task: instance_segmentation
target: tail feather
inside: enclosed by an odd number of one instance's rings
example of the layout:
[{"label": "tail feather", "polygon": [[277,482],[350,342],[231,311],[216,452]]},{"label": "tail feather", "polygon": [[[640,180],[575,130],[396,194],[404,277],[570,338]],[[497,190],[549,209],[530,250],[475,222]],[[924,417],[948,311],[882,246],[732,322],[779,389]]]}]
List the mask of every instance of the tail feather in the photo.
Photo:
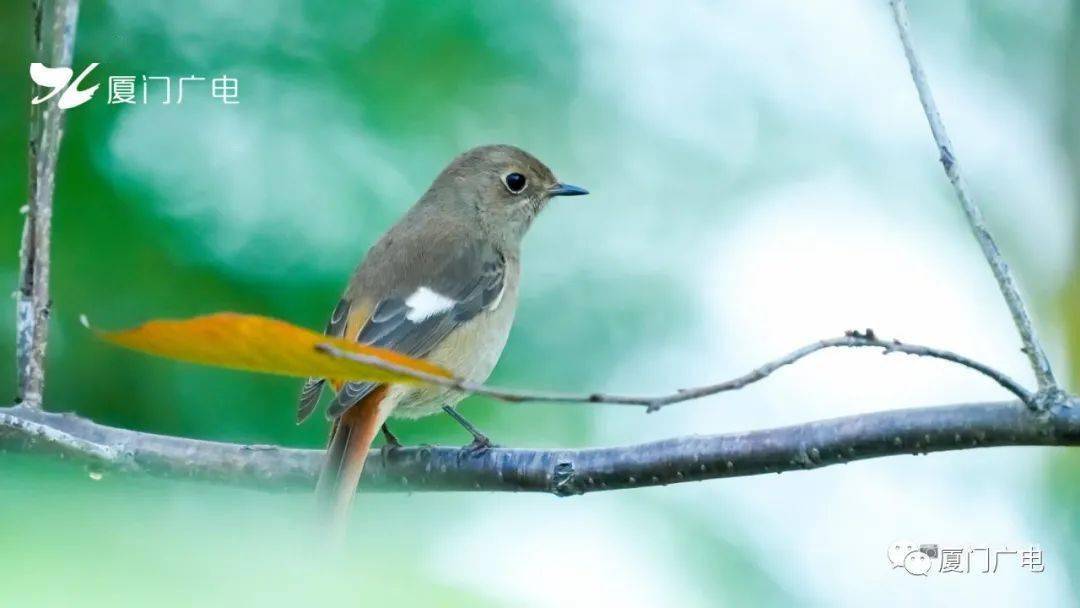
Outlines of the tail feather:
[{"label": "tail feather", "polygon": [[360,479],[367,454],[374,439],[389,413],[381,405],[386,393],[387,387],[383,386],[372,392],[342,415],[335,423],[315,493],[334,526],[339,528],[343,525]]}]

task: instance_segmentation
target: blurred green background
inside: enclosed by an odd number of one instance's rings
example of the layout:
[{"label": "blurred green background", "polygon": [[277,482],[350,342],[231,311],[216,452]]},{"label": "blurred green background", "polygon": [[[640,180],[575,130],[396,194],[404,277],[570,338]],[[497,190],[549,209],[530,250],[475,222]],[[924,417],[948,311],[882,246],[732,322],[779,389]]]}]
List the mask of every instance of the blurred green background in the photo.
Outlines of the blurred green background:
[{"label": "blurred green background", "polygon": [[[57,183],[47,407],[123,427],[207,439],[320,447],[327,423],[293,424],[298,381],[182,365],[109,348],[78,325],[80,313],[106,329],[224,310],[265,314],[320,329],[359,258],[457,152],[484,143],[513,143],[533,152],[567,181],[587,186],[594,195],[552,204],[527,238],[521,308],[493,383],[518,387],[655,392],[732,376],[803,342],[857,327],[955,349],[1029,380],[1009,319],[947,188],[882,2],[688,2],[677,8],[648,2],[361,2],[112,0],[82,2],[74,69],[100,62],[87,83],[103,83],[94,100],[69,112]],[[869,462],[826,471],[555,500],[546,496],[432,494],[363,496],[357,502],[347,555],[320,552],[308,497],[106,474],[93,481],[82,464],[4,453],[0,476],[0,597],[5,605],[296,604],[338,600],[440,605],[850,605],[907,603],[902,592],[930,588],[941,597],[1007,605],[1015,593],[1046,604],[1075,605],[1080,583],[1080,454],[1063,450],[1008,449]],[[1062,377],[1080,347],[1080,259],[1074,233],[1080,161],[1080,2],[911,2],[916,38],[969,179],[1021,280]],[[461,410],[503,446],[590,446],[759,427],[889,407],[1005,397],[978,379],[937,365],[855,353],[829,353],[763,387],[649,416],[623,408],[500,404],[472,397]],[[0,215],[0,275],[14,290],[26,181],[29,8],[15,1],[1,3],[0,190],[10,212]],[[884,549],[897,538],[965,545],[1042,544],[1048,570],[918,579],[888,569]],[[109,105],[105,80],[118,75],[207,78],[186,88],[184,102]],[[405,443],[465,443],[469,437],[449,419],[438,416],[390,425]],[[7,301],[0,326],[10,357],[0,358],[0,384],[14,395],[13,305]],[[239,80],[239,104],[227,106],[209,96],[208,80],[226,74]]]}]

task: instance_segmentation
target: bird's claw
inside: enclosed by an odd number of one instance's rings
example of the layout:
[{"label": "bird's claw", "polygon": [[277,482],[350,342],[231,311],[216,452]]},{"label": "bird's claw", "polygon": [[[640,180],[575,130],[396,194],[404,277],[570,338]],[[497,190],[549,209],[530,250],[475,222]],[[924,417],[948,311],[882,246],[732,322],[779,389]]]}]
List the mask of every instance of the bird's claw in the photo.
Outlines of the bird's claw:
[{"label": "bird's claw", "polygon": [[402,443],[394,441],[396,442],[388,442],[383,444],[380,448],[380,454],[384,466],[388,465],[388,460],[392,453],[402,448]]},{"label": "bird's claw", "polygon": [[465,455],[472,456],[478,456],[493,448],[497,447],[486,435],[477,435],[471,443],[463,447],[462,451]]}]

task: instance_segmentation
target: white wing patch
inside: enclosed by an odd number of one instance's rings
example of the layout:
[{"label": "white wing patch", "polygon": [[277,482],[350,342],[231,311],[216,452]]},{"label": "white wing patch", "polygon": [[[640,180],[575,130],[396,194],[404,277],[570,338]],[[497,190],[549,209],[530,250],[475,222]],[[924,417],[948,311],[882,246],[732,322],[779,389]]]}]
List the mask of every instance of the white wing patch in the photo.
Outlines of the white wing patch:
[{"label": "white wing patch", "polygon": [[406,299],[405,303],[409,310],[406,314],[406,318],[413,323],[418,323],[434,315],[450,310],[457,303],[452,299],[444,296],[422,285]]}]

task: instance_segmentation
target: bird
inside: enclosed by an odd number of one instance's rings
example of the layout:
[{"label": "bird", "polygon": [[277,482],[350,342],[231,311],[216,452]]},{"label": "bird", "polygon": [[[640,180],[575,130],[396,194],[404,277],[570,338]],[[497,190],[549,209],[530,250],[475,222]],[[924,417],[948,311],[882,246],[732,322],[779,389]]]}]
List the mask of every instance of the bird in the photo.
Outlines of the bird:
[{"label": "bird", "polygon": [[[584,188],[560,182],[550,168],[529,153],[512,145],[486,145],[470,149],[454,158],[413,206],[372,245],[352,275],[326,326],[325,334],[388,349],[442,366],[461,379],[482,383],[490,376],[506,344],[518,304],[522,240],[536,217],[554,197],[588,195]],[[482,450],[492,446],[489,439],[454,409],[464,394],[442,386],[393,384],[308,378],[301,390],[297,410],[298,424],[311,415],[328,384],[335,393],[325,412],[333,423],[315,493],[332,521],[342,522],[348,514],[372,442],[381,429],[390,447],[401,445],[385,424],[389,417],[417,418],[445,411],[474,436],[469,450]]]}]

